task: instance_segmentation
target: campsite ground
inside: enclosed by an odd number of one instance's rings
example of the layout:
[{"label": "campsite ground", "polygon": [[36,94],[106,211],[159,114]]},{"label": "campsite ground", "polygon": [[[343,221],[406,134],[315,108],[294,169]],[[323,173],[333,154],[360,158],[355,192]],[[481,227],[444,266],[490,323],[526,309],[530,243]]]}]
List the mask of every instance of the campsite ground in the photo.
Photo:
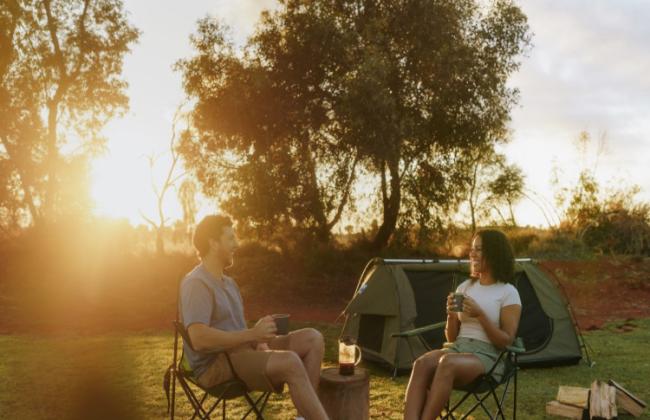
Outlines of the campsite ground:
[{"label": "campsite ground", "polygon": [[[171,358],[172,335],[168,332],[106,334],[89,336],[67,335],[54,337],[11,335],[0,336],[0,374],[4,380],[0,382],[0,418],[33,419],[63,418],[78,419],[92,418],[105,419],[159,419],[165,417],[166,401],[162,388],[162,375]],[[525,419],[544,419],[545,403],[554,399],[559,385],[568,385],[586,387],[595,379],[614,379],[646,401],[650,401],[650,390],[647,386],[647,379],[650,375],[650,365],[645,355],[650,337],[650,319],[628,322],[635,327],[632,331],[623,332],[614,324],[608,324],[599,330],[586,332],[586,338],[593,349],[594,367],[590,369],[584,362],[574,366],[545,369],[527,369],[520,372],[518,388],[518,417]],[[392,379],[389,372],[373,364],[364,364],[371,372],[370,416],[374,419],[401,419],[407,375]],[[293,419],[295,415],[287,393],[271,398],[266,419]],[[311,325],[324,332],[326,339],[326,365],[334,365],[336,358],[336,339],[339,329],[330,324],[317,324],[309,323],[296,326]],[[177,418],[189,418],[190,406],[178,388]],[[235,404],[231,405],[231,416],[242,410]],[[650,418],[650,413],[646,410],[643,418]]]},{"label": "campsite ground", "polygon": [[[169,283],[153,289],[147,282],[161,281],[154,274],[149,281],[142,273],[142,284],[130,283],[129,293],[115,294],[111,305],[93,306],[94,311],[70,312],[67,317],[35,322],[21,313],[18,297],[9,295],[7,285],[0,291],[3,308],[0,318],[0,375],[4,379],[0,385],[0,418],[86,418],[87,413],[105,410],[109,418],[161,418],[165,416],[166,403],[161,386],[162,374],[170,361],[172,338],[168,322],[173,316],[175,283]],[[650,400],[650,390],[646,383],[650,373],[650,366],[645,355],[650,337],[650,259],[618,258],[610,257],[576,261],[544,261],[540,264],[555,276],[567,293],[580,326],[584,331],[597,365],[590,370],[584,363],[570,367],[523,371],[520,384],[521,403],[518,413],[521,418],[544,419],[544,403],[553,399],[559,385],[587,386],[595,379],[614,379],[646,401]],[[279,265],[255,266],[242,261],[238,272],[232,274],[240,281],[250,320],[269,312],[291,312],[294,326],[305,325],[315,326],[324,332],[327,342],[326,364],[335,362],[335,345],[340,327],[335,320],[353,293],[359,269],[355,266],[347,267],[335,278],[321,274],[307,275],[280,269]],[[393,381],[385,370],[369,364],[372,373],[371,414],[373,418],[400,418],[406,378],[401,377]],[[286,394],[273,400],[269,411],[271,419],[291,419],[290,400]],[[179,410],[186,414],[189,407],[185,404]],[[62,320],[76,323],[72,324],[53,324]],[[149,297],[143,306],[143,292]],[[170,270],[157,264],[159,270]]]}]

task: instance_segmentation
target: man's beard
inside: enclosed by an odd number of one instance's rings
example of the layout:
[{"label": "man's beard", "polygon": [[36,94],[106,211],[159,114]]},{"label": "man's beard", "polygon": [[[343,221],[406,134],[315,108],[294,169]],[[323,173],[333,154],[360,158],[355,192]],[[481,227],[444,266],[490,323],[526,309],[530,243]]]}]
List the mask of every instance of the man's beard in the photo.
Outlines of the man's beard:
[{"label": "man's beard", "polygon": [[220,258],[223,268],[228,268],[232,266],[233,264],[233,257],[231,253],[229,252],[222,252],[220,256]]}]

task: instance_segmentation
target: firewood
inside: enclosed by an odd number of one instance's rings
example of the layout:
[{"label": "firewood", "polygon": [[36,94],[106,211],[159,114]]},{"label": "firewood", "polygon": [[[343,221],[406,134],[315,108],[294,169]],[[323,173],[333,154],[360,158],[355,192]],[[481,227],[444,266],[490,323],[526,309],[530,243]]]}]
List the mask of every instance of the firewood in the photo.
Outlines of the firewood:
[{"label": "firewood", "polygon": [[580,387],[568,386],[559,386],[558,393],[556,399],[558,402],[582,408],[587,408],[589,399],[589,389]]},{"label": "firewood", "polygon": [[612,391],[614,388],[603,382],[596,380],[591,384],[589,403],[589,417],[592,419],[612,419],[617,416],[616,401],[616,393]]},{"label": "firewood", "polygon": [[616,391],[616,403],[619,408],[627,412],[635,417],[640,417],[647,405],[644,401],[641,400],[616,382],[612,380],[607,381]]},{"label": "firewood", "polygon": [[577,419],[579,420],[583,418],[584,412],[585,410],[576,406],[562,403],[554,400],[547,403],[546,406],[546,414],[553,416],[566,417],[566,418]]}]

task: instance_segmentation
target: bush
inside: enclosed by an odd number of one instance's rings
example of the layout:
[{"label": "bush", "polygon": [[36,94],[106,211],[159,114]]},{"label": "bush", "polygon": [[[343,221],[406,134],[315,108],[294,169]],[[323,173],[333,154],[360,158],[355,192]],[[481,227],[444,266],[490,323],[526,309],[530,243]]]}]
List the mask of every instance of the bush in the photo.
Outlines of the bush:
[{"label": "bush", "polygon": [[528,244],[527,253],[528,256],[539,259],[558,259],[562,260],[589,259],[593,257],[591,250],[586,246],[584,242],[577,238],[572,231],[564,230],[555,230],[547,231],[535,238]]},{"label": "bush", "polygon": [[584,229],[581,236],[587,245],[598,252],[623,255],[650,255],[650,205],[644,204],[628,208],[618,205],[610,206],[608,210],[597,215],[594,221]]}]

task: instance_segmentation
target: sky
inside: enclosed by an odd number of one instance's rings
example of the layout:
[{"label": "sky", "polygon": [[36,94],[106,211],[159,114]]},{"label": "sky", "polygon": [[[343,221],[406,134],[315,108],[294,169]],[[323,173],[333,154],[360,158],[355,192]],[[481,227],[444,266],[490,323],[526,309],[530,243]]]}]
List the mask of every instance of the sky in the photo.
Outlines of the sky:
[{"label": "sky", "polygon": [[[650,153],[650,50],[647,46],[650,35],[650,0],[528,0],[517,2],[528,17],[533,44],[509,83],[520,90],[520,101],[512,113],[510,142],[501,148],[509,160],[521,166],[525,174],[528,193],[535,201],[524,199],[515,210],[519,224],[546,226],[543,207],[548,216],[555,191],[551,183],[553,171],[557,170],[565,186],[575,182],[581,168],[595,168],[596,177],[604,187],[623,187],[637,185],[641,188],[639,200],[650,201],[650,177],[646,176]],[[208,14],[219,17],[232,28],[235,42],[241,46],[253,31],[260,11],[277,6],[274,0],[205,0],[177,1],[125,0],[131,22],[142,31],[139,42],[125,59],[124,78],[129,82],[130,111],[123,117],[112,120],[103,132],[108,138],[108,153],[94,160],[92,173],[93,193],[97,215],[128,219],[132,224],[145,223],[142,215],[155,216],[155,198],[151,180],[158,184],[168,168],[170,159],[169,148],[172,120],[176,109],[184,100],[180,73],[173,71],[172,66],[178,59],[190,56],[189,35],[195,31],[197,20]],[[173,219],[182,216],[175,191],[171,189],[165,202],[165,212]],[[575,144],[581,131],[587,131],[595,142],[585,153],[579,153]],[[202,200],[198,217],[218,209],[218,204],[209,200]],[[596,144],[602,138],[606,147],[598,154]],[[156,156],[154,168],[150,169],[147,156]]]}]

